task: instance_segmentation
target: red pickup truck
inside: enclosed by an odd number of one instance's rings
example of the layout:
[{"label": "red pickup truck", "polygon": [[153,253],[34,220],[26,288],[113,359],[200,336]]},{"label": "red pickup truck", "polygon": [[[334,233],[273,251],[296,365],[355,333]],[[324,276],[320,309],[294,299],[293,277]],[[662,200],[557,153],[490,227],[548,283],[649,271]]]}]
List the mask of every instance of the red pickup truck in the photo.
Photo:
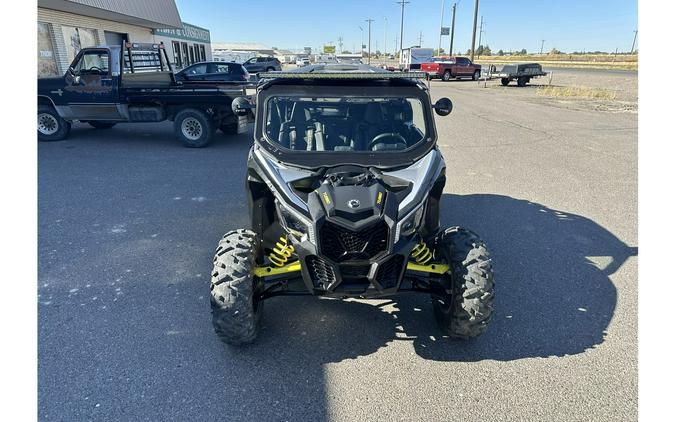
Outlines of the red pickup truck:
[{"label": "red pickup truck", "polygon": [[473,63],[468,58],[462,57],[440,57],[438,58],[434,58],[434,62],[425,63],[421,64],[421,71],[426,72],[430,78],[440,78],[445,81],[455,78],[459,79],[463,77],[469,77],[476,81],[480,78],[481,70],[481,66]]}]

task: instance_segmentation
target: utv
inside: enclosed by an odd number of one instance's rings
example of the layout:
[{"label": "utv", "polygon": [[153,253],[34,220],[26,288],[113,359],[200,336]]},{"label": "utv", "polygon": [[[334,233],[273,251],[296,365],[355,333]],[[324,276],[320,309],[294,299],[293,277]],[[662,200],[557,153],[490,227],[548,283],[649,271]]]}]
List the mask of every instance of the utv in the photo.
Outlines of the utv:
[{"label": "utv", "polygon": [[294,71],[262,73],[254,104],[243,99],[233,102],[234,114],[243,115],[255,106],[255,142],[249,153],[246,183],[252,228],[227,232],[217,246],[210,288],[214,330],[224,342],[235,345],[252,342],[258,333],[264,300],[274,296],[305,294],[334,298],[379,298],[405,291],[425,292],[431,296],[435,318],[444,334],[465,339],[484,333],[491,319],[494,288],[492,262],[484,243],[473,232],[457,226],[441,230],[439,206],[446,179],[446,166],[437,145],[437,136],[432,110],[444,117],[452,111],[452,101],[443,97],[432,106],[423,73],[390,72],[363,65],[315,65]]}]

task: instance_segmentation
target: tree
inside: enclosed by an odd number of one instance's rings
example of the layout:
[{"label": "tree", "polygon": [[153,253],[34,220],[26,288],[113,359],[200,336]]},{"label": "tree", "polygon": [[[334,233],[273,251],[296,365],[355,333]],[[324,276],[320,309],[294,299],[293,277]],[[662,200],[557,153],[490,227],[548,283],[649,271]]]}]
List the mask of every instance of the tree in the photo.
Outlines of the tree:
[{"label": "tree", "polygon": [[519,53],[522,55],[526,55],[528,54],[526,49],[523,48]]},{"label": "tree", "polygon": [[549,53],[549,54],[554,55],[561,54],[561,52],[555,48],[552,48]]},{"label": "tree", "polygon": [[504,55],[504,51],[501,49],[499,50],[498,50],[497,54],[498,56],[502,56]]},{"label": "tree", "polygon": [[343,54],[351,54],[351,51],[347,50],[343,50],[342,53]]},{"label": "tree", "polygon": [[470,55],[471,53],[471,49],[469,48],[468,50],[467,48],[466,55]]},{"label": "tree", "polygon": [[483,49],[482,54],[487,56],[491,56],[492,54],[490,47],[487,44]]},{"label": "tree", "polygon": [[442,48],[438,49],[434,49],[434,56],[439,56],[445,53],[445,50]]}]

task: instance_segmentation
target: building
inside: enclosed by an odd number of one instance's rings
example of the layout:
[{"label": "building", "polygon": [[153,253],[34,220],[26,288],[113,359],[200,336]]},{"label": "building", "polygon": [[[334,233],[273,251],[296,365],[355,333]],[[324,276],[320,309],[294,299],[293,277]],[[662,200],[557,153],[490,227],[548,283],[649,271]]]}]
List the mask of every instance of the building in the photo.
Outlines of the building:
[{"label": "building", "polygon": [[[168,56],[173,62],[182,66],[199,61],[211,59],[210,34],[208,30],[182,22],[174,0],[38,0],[38,76],[45,76],[63,74],[81,48],[107,44],[121,44],[124,40],[141,43],[157,43],[161,41],[165,43]],[[175,53],[180,48],[181,53],[178,57]],[[187,51],[183,54],[185,46]]]},{"label": "building", "polygon": [[181,29],[169,28],[158,28],[153,30],[155,42],[164,42],[169,58],[172,63],[174,68],[179,69],[194,63],[202,61],[212,61],[212,48],[210,40],[210,30],[183,22]]}]

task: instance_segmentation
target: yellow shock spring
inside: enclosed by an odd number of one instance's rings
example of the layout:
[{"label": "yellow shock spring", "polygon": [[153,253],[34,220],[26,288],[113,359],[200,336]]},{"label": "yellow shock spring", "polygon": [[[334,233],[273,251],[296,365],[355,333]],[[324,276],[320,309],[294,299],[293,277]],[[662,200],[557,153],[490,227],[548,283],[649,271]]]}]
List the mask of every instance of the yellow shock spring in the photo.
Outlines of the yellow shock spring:
[{"label": "yellow shock spring", "polygon": [[290,258],[294,252],[294,247],[289,243],[287,238],[282,236],[276,244],[271,253],[269,257],[270,260],[275,266],[280,267],[284,266]]},{"label": "yellow shock spring", "polygon": [[412,249],[411,255],[415,262],[420,265],[424,265],[431,260],[432,254],[430,249],[423,240]]}]

